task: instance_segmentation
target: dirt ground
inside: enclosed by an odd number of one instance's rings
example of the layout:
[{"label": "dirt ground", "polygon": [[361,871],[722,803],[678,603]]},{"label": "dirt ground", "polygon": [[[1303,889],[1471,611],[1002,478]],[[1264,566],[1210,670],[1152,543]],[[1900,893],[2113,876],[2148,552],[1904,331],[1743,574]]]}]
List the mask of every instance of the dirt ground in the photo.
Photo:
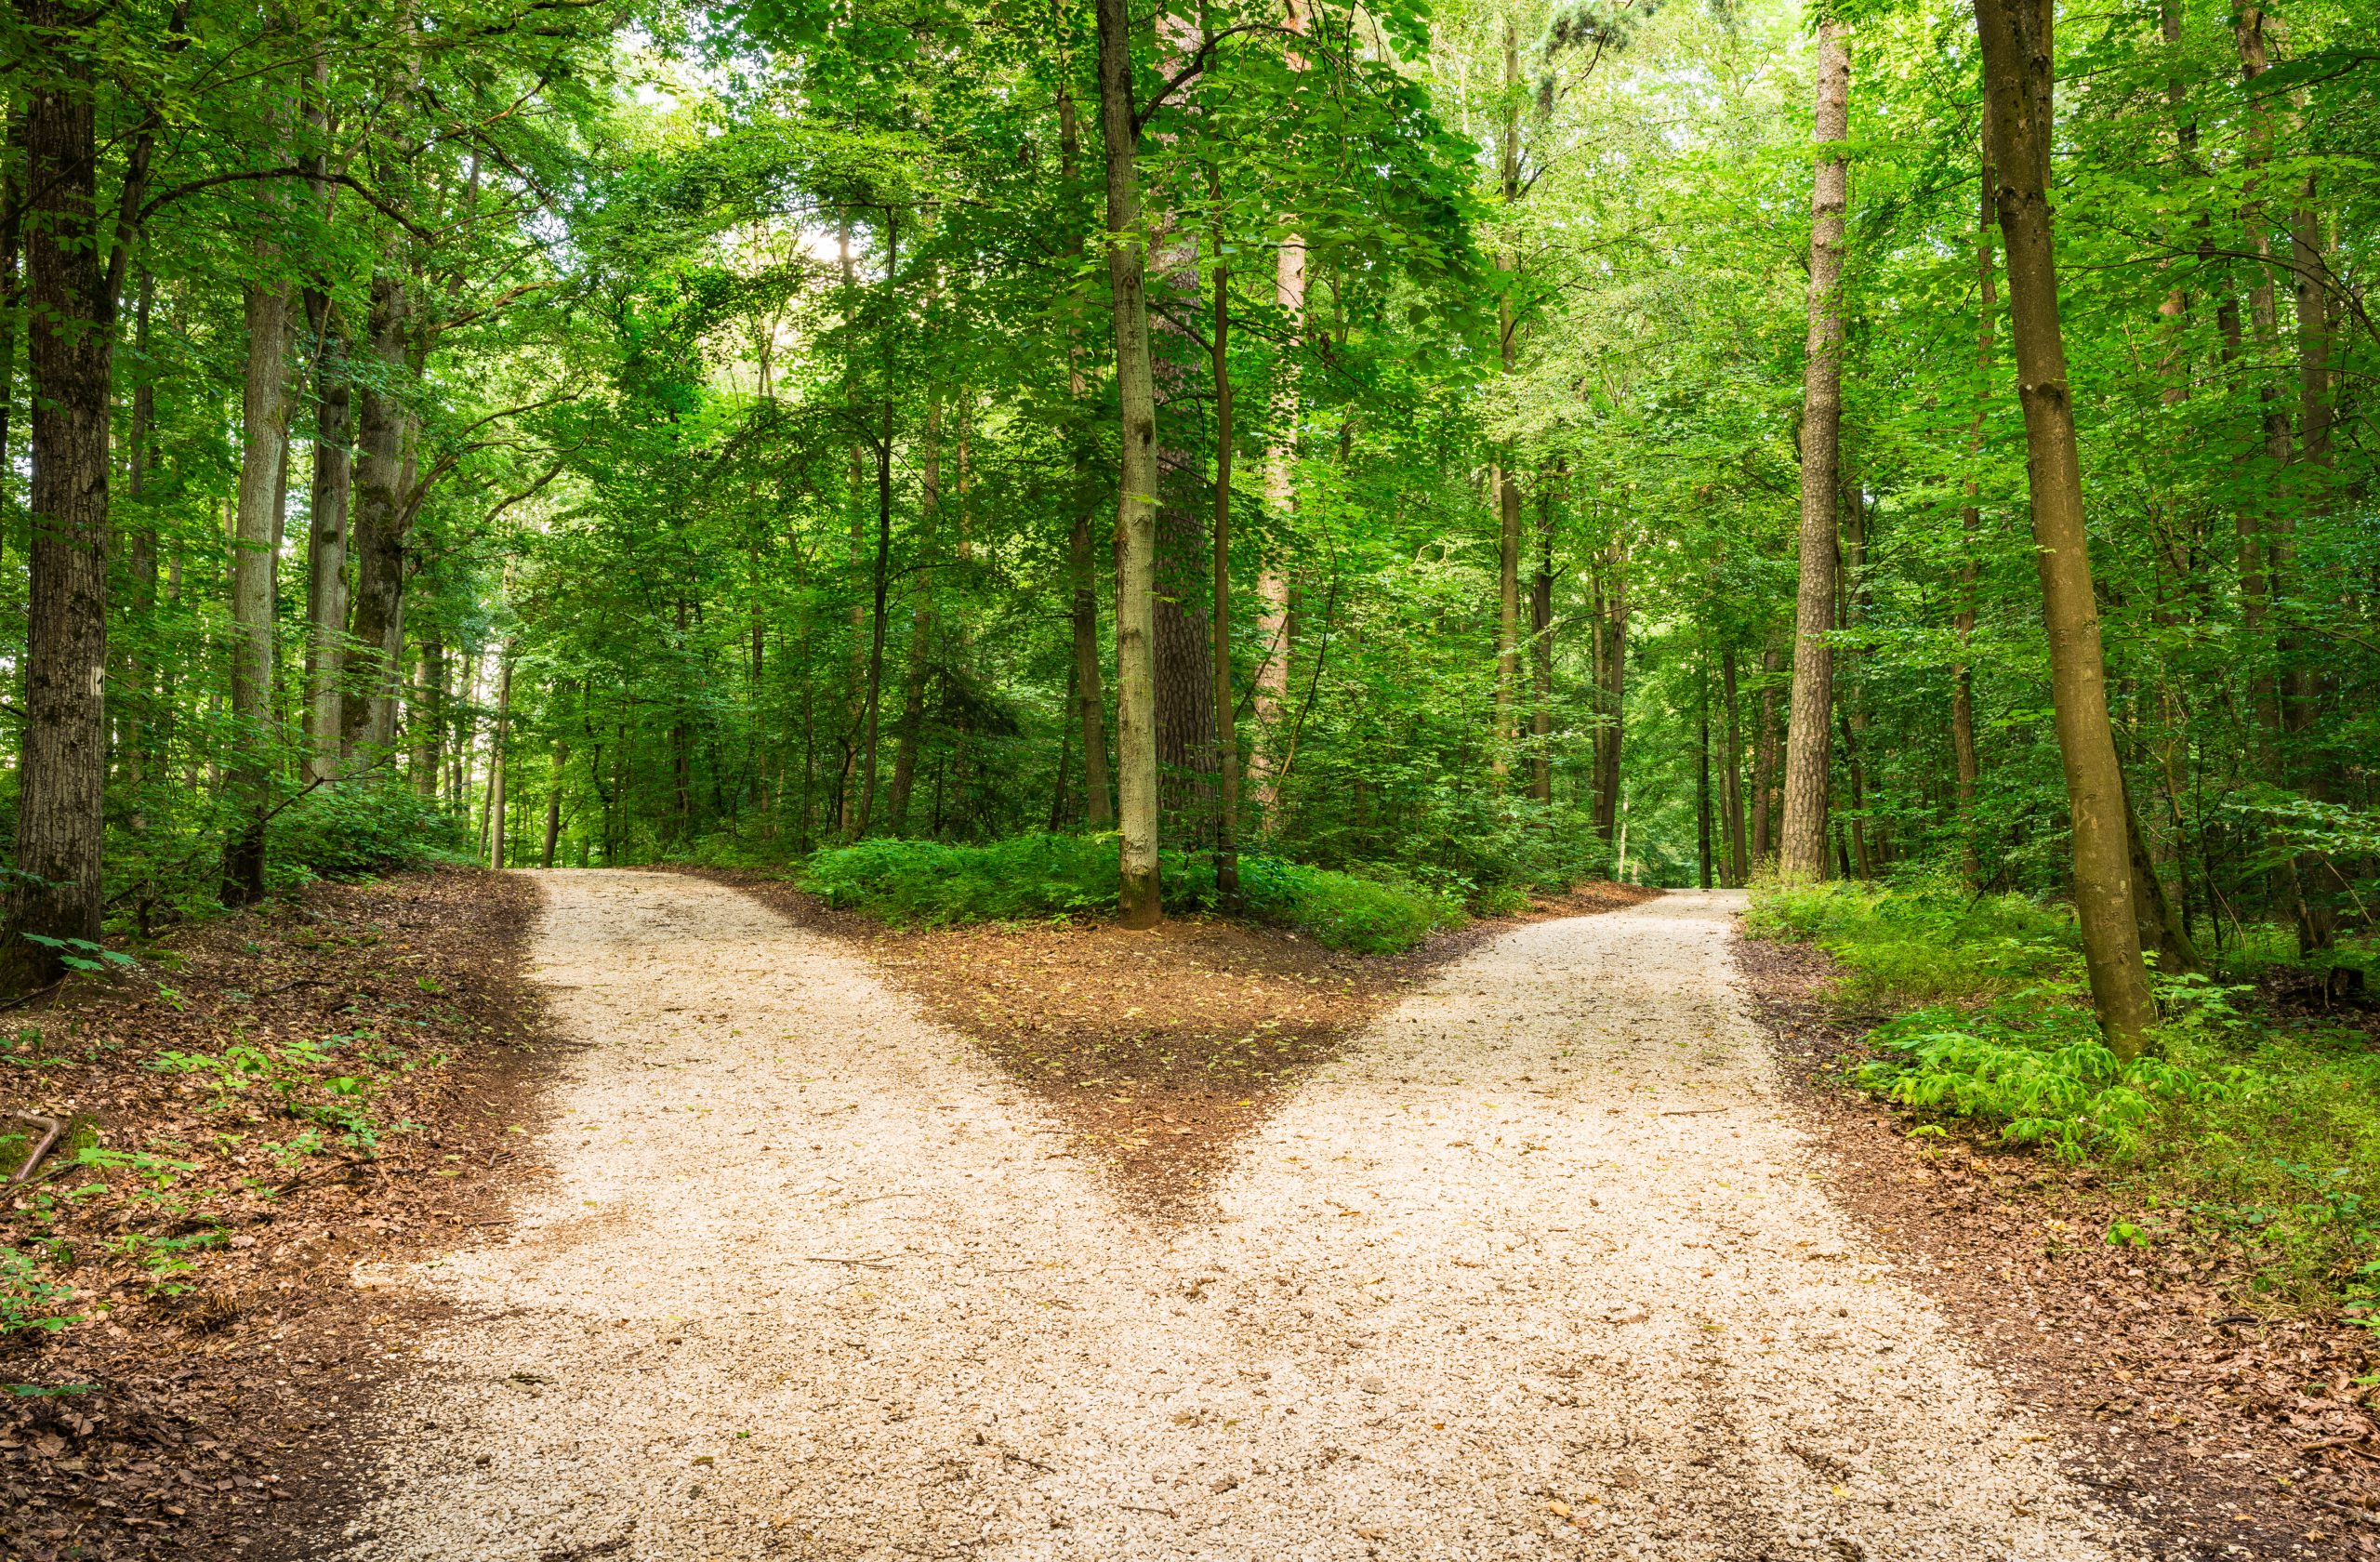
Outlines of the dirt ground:
[{"label": "dirt ground", "polygon": [[1072,1121],[844,946],[714,883],[650,873],[555,873],[535,971],[575,1040],[538,1152],[552,1168],[513,1224],[429,1262],[374,1264],[357,1277],[377,1293],[425,1295],[445,1315],[372,1408],[367,1503],[324,1539],[342,1562],[982,1558],[1510,1562],[1569,1555],[1645,1562],[2132,1562],[2149,1555],[2090,1485],[2060,1472],[2056,1437],[1968,1357],[1952,1322],[1871,1251],[1835,1203],[1737,996],[1726,925],[1739,896],[1674,894],[1617,913],[1506,927],[1429,974],[1280,1099],[1241,1141],[1195,1212],[1158,1217],[1129,1204]]},{"label": "dirt ground", "polygon": [[[7,1562],[345,1555],[351,1507],[381,1451],[351,1432],[426,1372],[469,1308],[436,1287],[355,1283],[501,1241],[573,1165],[552,1134],[588,1039],[557,1034],[524,967],[542,890],[531,876],[453,873],[330,887],[165,940],[168,958],[112,985],[83,981],[0,1022],[18,1032],[0,1058],[0,1108],[69,1115],[104,1148],[145,1148],[187,1163],[178,1209],[139,1196],[136,1171],[99,1175],[105,1193],[62,1201],[63,1176],[11,1192],[7,1241],[69,1244],[79,1312],[108,1315],[59,1335],[0,1338],[0,1555]],[[2170,1558],[2380,1556],[2380,1440],[2373,1436],[2371,1344],[2360,1332],[2249,1312],[2222,1254],[2181,1245],[2124,1251],[2100,1240],[2110,1218],[2139,1216],[2093,1179],[1983,1142],[1908,1138],[1909,1121],[1842,1084],[1857,1029],[1819,999],[1825,959],[1803,946],[1736,943],[1732,956],[1796,1116],[1825,1164],[1831,1205],[2064,1447],[2062,1470]],[[1382,962],[1337,954],[1284,933],[1192,920],[1137,936],[1097,925],[900,932],[821,908],[784,886],[747,883],[752,894],[841,947],[968,1040],[1053,1127],[1042,1164],[1066,1209],[1087,1197],[1057,1169],[1082,1163],[1106,1189],[1067,1220],[1105,1231],[1107,1200],[1176,1233],[1250,1211],[1245,1145],[1279,1140],[1286,1171],[1311,1163],[1312,1115],[1351,1087],[1352,1040],[1439,987],[1522,922],[1634,904],[1648,894],[1612,886]],[[416,1126],[382,1137],[376,1158],[337,1152],[282,1165],[258,1151],[331,1097],[304,1084],[280,1106],[222,1100],[206,1077],[151,1067],[164,1053],[355,1035],[403,1036],[403,1056],[337,1066],[369,1077],[382,1116]],[[1264,1313],[1271,1291],[1241,1284],[1232,1249],[1175,1239],[1142,1257],[1203,1297],[1229,1294]],[[913,1225],[839,1225],[913,1206],[874,1203],[845,1178],[820,1185],[837,1221],[807,1235],[837,1267],[843,1238],[914,1235]],[[219,1230],[184,1274],[158,1276],[134,1262],[145,1239]],[[1040,1487],[1061,1443],[999,1442],[1001,1466]],[[1369,1229],[1361,1184],[1338,1173],[1316,1215]],[[670,1021],[707,1055],[734,1016],[707,1006]],[[1613,979],[1581,969],[1534,1000],[1542,1015]],[[1401,1067],[1417,1082],[1464,1034],[1446,1027]],[[1368,1555],[1401,1556],[1419,1511],[1381,1531]],[[1574,1479],[1542,1502],[1601,1516]],[[784,1555],[847,1555],[813,1529]],[[1534,1024],[1515,1007],[1489,1019],[1507,1039]],[[1541,1132],[1501,1176],[1543,1164]],[[890,1271],[843,1268],[864,1295]],[[542,1385],[505,1379],[505,1393],[543,1400]],[[617,1555],[674,1555],[629,1537]],[[1263,1463],[1207,1483],[1254,1481],[1262,1489]],[[1545,1271],[1501,1281],[1525,1296]],[[1318,1273],[1289,1269],[1313,1304]],[[1461,1258],[1444,1284],[1475,1283]],[[1396,1122],[1373,1102],[1360,1120]],[[1178,1489],[1157,1505],[1188,1513]]]},{"label": "dirt ground", "polygon": [[1237,1142],[1363,1027],[1435,971],[1500,933],[1527,922],[1616,910],[1657,897],[1660,892],[1618,883],[1584,883],[1567,894],[1538,896],[1527,912],[1441,933],[1408,955],[1385,960],[1335,951],[1291,932],[1207,918],[1175,918],[1144,933],[1101,922],[903,930],[830,908],[782,880],[744,873],[707,872],[700,876],[742,889],[797,923],[827,933],[864,954],[889,981],[924,1002],[934,1018],[966,1035],[1076,1129],[1083,1148],[1114,1171],[1126,1198],[1148,1211],[1180,1217],[1197,1211]]},{"label": "dirt ground", "polygon": [[[83,980],[9,1016],[15,1033],[0,1068],[0,1110],[72,1118],[77,1141],[180,1163],[168,1186],[129,1170],[78,1171],[53,1154],[30,1185],[7,1188],[6,1241],[71,1250],[72,1310],[91,1319],[57,1334],[20,1331],[0,1340],[0,1557],[12,1562],[270,1555],[337,1484],[327,1473],[364,1398],[422,1320],[358,1296],[350,1277],[359,1260],[441,1250],[496,1219],[525,1183],[520,1147],[538,1126],[537,1082],[549,1065],[538,1000],[520,969],[540,895],[532,880],[483,873],[445,871],[363,885],[317,885],[248,913],[166,934],[139,968],[110,983]],[[331,1066],[296,1070],[285,1096],[260,1089],[225,1097],[208,1074],[160,1070],[163,1056],[339,1039]],[[385,1131],[372,1158],[331,1137],[324,1152],[282,1159],[262,1147],[306,1131],[309,1108],[345,1102],[327,1079],[364,1080]],[[196,1234],[184,1271],[152,1271],[138,1260]]]},{"label": "dirt ground", "polygon": [[1918,1120],[1846,1086],[1843,1075],[1865,1057],[1859,1033],[1822,995],[1832,962],[1806,945],[1739,941],[1736,949],[1754,1013],[1772,1036],[1792,1095],[1823,1149],[1842,1165],[1839,1196],[2027,1399],[2122,1470],[2107,1493],[2188,1557],[2380,1556],[2380,1448],[2373,1410],[2374,1342],[2360,1330],[2249,1306],[2240,1265],[2218,1248],[2186,1241],[2111,1248],[2104,1235],[2119,1216],[2157,1230],[2171,1223],[2111,1194],[2090,1169],[2064,1169],[2031,1153],[1970,1136],[1910,1138]]}]

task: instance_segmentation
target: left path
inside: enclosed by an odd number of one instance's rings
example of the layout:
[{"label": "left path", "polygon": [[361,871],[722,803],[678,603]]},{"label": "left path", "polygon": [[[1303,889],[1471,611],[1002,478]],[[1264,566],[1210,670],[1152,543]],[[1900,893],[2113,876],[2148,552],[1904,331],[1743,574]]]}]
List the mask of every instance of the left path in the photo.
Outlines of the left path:
[{"label": "left path", "polygon": [[[883,1467],[884,1444],[853,1434],[917,1412],[937,1421],[989,1332],[1011,1369],[1036,1356],[1068,1378],[1081,1336],[1044,1291],[1089,1235],[1116,1260],[1147,1239],[1116,1222],[1092,1178],[1010,1085],[842,952],[734,892],[680,876],[580,870],[543,876],[548,899],[536,970],[561,1030],[581,1041],[540,1149],[552,1172],[499,1242],[366,1281],[427,1288],[458,1310],[382,1401],[374,1432],[377,1494],[334,1546],[359,1559],[756,1555],[798,1544],[866,1486],[925,1495],[949,1473]],[[865,1534],[887,1516],[850,1513]],[[908,1445],[922,1463],[938,1438]]]}]

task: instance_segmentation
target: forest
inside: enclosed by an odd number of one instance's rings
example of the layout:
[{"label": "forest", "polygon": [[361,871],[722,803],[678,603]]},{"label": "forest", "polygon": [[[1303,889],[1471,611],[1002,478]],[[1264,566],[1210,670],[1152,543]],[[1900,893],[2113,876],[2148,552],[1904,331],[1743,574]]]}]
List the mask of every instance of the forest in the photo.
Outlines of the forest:
[{"label": "forest", "polygon": [[[1998,134],[1974,20],[1957,7],[1629,4],[1338,9],[1110,17],[1093,7],[697,8],[549,2],[427,10],[19,7],[10,25],[0,396],[8,622],[16,986],[53,979],[60,945],[253,900],[286,880],[442,851],[499,864],[796,860],[835,844],[1117,832],[1126,899],[1147,896],[1160,849],[1227,890],[1242,852],[1489,908],[1528,886],[1599,875],[1651,883],[1926,877],[2072,900],[2093,928],[2129,882],[2139,927],[2092,959],[2101,986],[2142,942],[2169,973],[2281,929],[2320,960],[2366,928],[2374,862],[2373,542],[2361,390],[2376,345],[2360,278],[2373,228],[2371,22],[2353,7],[2136,7],[2065,21],[2051,78],[2014,73]],[[2064,385],[2053,409],[2018,394],[2028,376]]]},{"label": "forest", "polygon": [[[1774,860],[1805,879],[1937,875],[2094,904],[2094,882],[2130,876],[2145,938],[2169,969],[2280,923],[2313,954],[2360,924],[2373,868],[2373,532],[2359,390],[2375,343],[2359,271],[2371,230],[2369,20],[2318,4],[2285,17],[2174,4],[2069,21],[2049,79],[2009,86],[2056,115],[1995,142],[1972,20],[1953,7],[1881,6],[1812,27],[1792,7],[1593,3],[1546,11],[1305,8],[1118,20],[1084,10],[687,9],[546,3],[427,14],[22,7],[11,20],[6,266],[7,509],[19,928],[52,939],[258,897],[279,878],[423,844],[509,864],[789,857],[873,837],[964,842],[1117,827],[1134,886],[1159,844],[1228,865],[1241,849],[1488,904],[1513,887],[1587,876],[1742,884]],[[2022,404],[2028,286],[2041,286],[2068,389],[2060,437]],[[2043,482],[2064,489],[2076,578],[2045,595]],[[2002,236],[2039,203],[2036,260]],[[2096,637],[2069,698],[2058,650]],[[58,970],[20,937],[20,986]],[[2030,144],[2033,178],[1993,163]]]},{"label": "forest", "polygon": [[[1529,920],[1724,889],[1762,1023],[1820,1027],[1831,1080],[1930,1158],[1952,1137],[2124,1191],[2092,1212],[2112,1276],[2168,1242],[2167,1276],[2327,1325],[2334,1400],[2380,1382],[2346,1344],[2380,1327],[2380,518],[2370,271],[2380,259],[2380,14],[2352,0],[17,0],[0,21],[0,997],[31,1023],[0,1046],[0,1093],[48,1138],[0,1130],[21,1181],[84,1109],[56,1105],[60,1037],[130,1036],[141,1066],[304,1121],[274,1155],[373,1164],[436,1106],[435,1071],[547,1001],[466,967],[538,893],[613,927],[602,874],[496,879],[477,869],[662,869],[793,894],[972,1025],[949,971],[1084,970],[1119,1003],[1186,1003],[1108,939],[1164,928],[1271,973],[1230,1044],[1319,1052],[1210,1065],[1198,1133],[1246,1133],[1417,969]],[[335,1037],[151,1045],[300,988],[377,991],[361,953],[423,915],[414,1019],[351,1003]],[[44,1194],[0,1248],[0,1341],[66,1328],[101,1285]],[[220,1188],[107,1250],[151,1298],[187,1291]],[[129,1199],[217,1175],[92,1132],[62,1154]],[[284,984],[171,951],[222,946]],[[1127,1112],[1110,1147],[1177,1131]],[[418,1024],[416,1052],[358,1050]]]}]

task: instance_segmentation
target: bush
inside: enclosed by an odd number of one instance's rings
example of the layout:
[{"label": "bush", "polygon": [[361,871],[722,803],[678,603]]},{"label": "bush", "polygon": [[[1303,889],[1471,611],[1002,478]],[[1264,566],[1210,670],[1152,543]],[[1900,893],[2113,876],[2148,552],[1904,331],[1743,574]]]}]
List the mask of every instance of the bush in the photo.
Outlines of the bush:
[{"label": "bush", "polygon": [[469,839],[463,823],[434,801],[397,786],[351,783],[320,787],[287,807],[270,826],[270,856],[277,869],[326,878],[351,878],[469,859]]},{"label": "bush", "polygon": [[2069,913],[2016,894],[1976,895],[1942,880],[1927,879],[1895,887],[1843,882],[1761,887],[1752,899],[1746,924],[1755,938],[1816,943],[1845,968],[1833,991],[1838,1001],[1865,1013],[1879,1013],[1927,1004],[1971,1000],[2010,992],[2032,983],[2077,980],[2082,971],[2078,936]]},{"label": "bush", "polygon": [[[934,925],[971,921],[1018,921],[1104,913],[1115,906],[1121,889],[1115,837],[1035,834],[975,847],[916,841],[871,840],[814,854],[795,872],[796,882],[839,907],[859,909],[898,924]],[[1461,921],[1460,904],[1415,888],[1250,854],[1240,859],[1240,894],[1231,911],[1307,933],[1327,946],[1370,954],[1390,954],[1412,947],[1435,928]],[[1178,915],[1222,910],[1211,857],[1161,853],[1160,868],[1166,907]]]},{"label": "bush", "polygon": [[[2250,1006],[2254,989],[2191,975],[2155,979],[2161,1017],[2146,1056],[2124,1065],[2101,1042],[2066,916],[2017,896],[1970,897],[1937,883],[1893,889],[1843,885],[1762,890],[1748,920],[1756,934],[1816,941],[1847,968],[1833,997],[1847,1006],[1908,1010],[1867,1036],[1878,1055],[1857,1071],[1857,1082],[1875,1094],[1945,1118],[1963,1119],[2061,1158],[2104,1165],[2122,1190],[2172,1215],[2174,1226],[2239,1241],[2254,1260],[2256,1289],[2293,1299],[2340,1302],[2380,1327],[2380,1209],[2368,1191],[2380,1186],[2380,1059],[2358,1032],[2279,1020]],[[2140,1244],[2176,1233],[2129,1224],[2108,1239]]]}]

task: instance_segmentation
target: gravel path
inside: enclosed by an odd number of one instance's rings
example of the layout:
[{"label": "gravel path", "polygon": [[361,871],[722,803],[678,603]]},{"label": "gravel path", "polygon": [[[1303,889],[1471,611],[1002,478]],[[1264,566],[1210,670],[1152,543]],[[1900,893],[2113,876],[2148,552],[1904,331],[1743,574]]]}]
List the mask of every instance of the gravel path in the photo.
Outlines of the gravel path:
[{"label": "gravel path", "polygon": [[1736,896],[1678,894],[1624,912],[1517,928],[1442,973],[1296,1095],[1249,1144],[1212,1223],[1163,1230],[1117,1213],[1100,1177],[1012,1086],[848,954],[726,889],[676,876],[584,871],[550,874],[540,971],[580,1059],[543,1151],[557,1172],[501,1244],[365,1281],[430,1289],[461,1308],[383,1402],[377,1489],[343,1552],[363,1559],[764,1558],[1657,1558],[1663,1562],[2103,1559],[2135,1555],[1919,1296],[1862,1251],[1780,1105],[1765,1051],[1737,1005],[1725,941]]}]

